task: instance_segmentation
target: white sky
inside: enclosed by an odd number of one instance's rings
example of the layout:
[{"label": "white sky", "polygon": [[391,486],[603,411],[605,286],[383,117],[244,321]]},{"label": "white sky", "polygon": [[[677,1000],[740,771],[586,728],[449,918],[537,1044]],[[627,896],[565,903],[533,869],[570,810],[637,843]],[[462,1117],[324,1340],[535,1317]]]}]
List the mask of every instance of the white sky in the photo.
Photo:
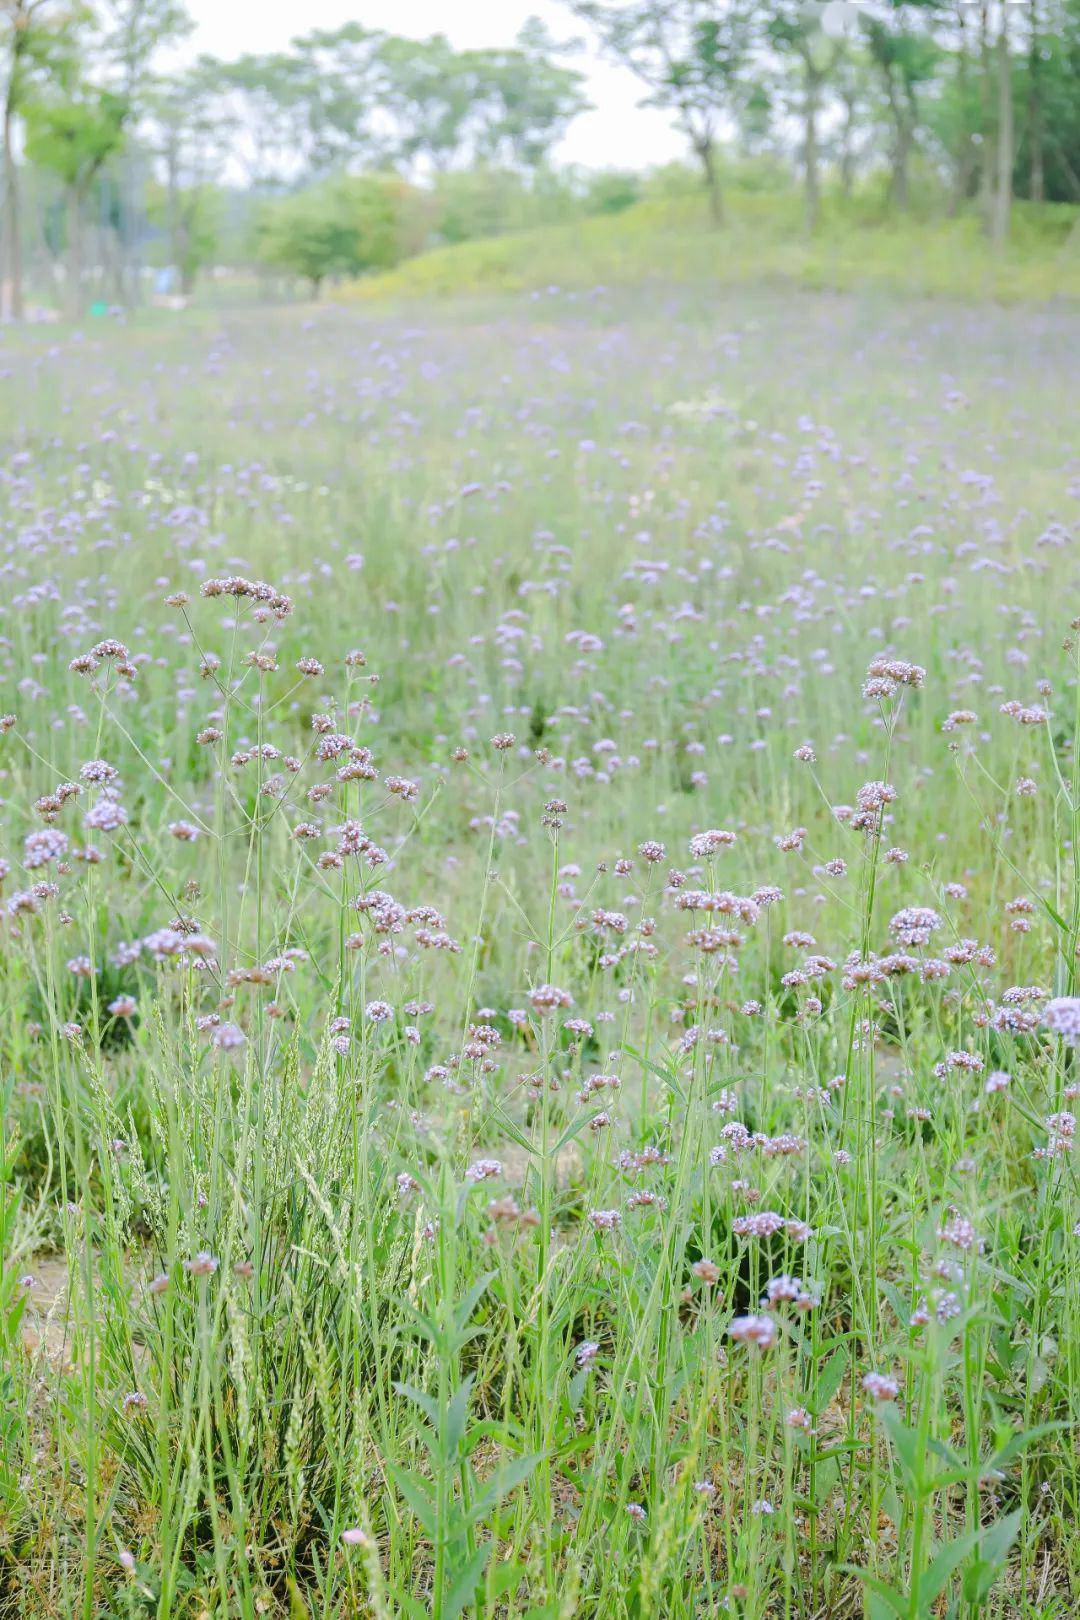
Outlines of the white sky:
[{"label": "white sky", "polygon": [[[413,38],[443,32],[458,49],[510,44],[529,16],[541,17],[557,40],[584,38],[589,31],[557,0],[400,0],[307,0],[298,7],[293,0],[186,0],[197,29],[183,48],[185,57],[204,52],[225,58],[284,48],[295,35],[318,28],[333,28],[351,21]],[[595,108],[576,119],[555,155],[561,161],[596,167],[641,168],[685,155],[685,145],[661,112],[636,106],[643,90],[631,74],[598,58],[591,42],[572,62],[586,77],[586,93]]]}]

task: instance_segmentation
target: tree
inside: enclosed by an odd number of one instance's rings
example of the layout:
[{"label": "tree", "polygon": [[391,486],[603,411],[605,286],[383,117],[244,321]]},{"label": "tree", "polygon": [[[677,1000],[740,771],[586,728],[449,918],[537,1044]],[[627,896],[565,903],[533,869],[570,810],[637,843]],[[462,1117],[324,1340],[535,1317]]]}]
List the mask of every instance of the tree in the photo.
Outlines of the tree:
[{"label": "tree", "polygon": [[382,178],[340,176],[266,205],[257,226],[256,251],[261,263],[307,279],[317,299],[327,278],[358,275],[367,270],[392,267],[406,250],[408,188],[400,181]]},{"label": "tree", "polygon": [[418,42],[385,35],[376,49],[377,82],[374,91],[381,112],[390,114],[395,128],[384,149],[396,161],[410,166],[418,160],[441,174],[463,155],[482,165],[534,169],[541,165],[574,116],[587,106],[581,90],[581,75],[555,61],[560,48],[536,22],[524,26],[514,47],[456,52],[441,34]]},{"label": "tree", "polygon": [[1014,180],[1015,188],[1033,199],[1080,203],[1080,52],[1080,0],[1043,0],[1030,11],[1027,60],[1014,65],[1019,100],[1028,108],[1020,131]]},{"label": "tree", "polygon": [[999,32],[997,47],[998,100],[996,193],[993,213],[991,235],[994,246],[1000,250],[1007,239],[1010,227],[1014,154],[1014,132],[1012,86],[1012,68],[1009,40],[1008,6],[1002,5],[1000,9]]},{"label": "tree", "polygon": [[108,159],[122,147],[129,108],[125,97],[112,90],[84,84],[73,89],[64,100],[33,102],[26,107],[27,152],[32,161],[56,174],[64,187],[67,203],[67,233],[69,296],[72,313],[77,317],[83,309],[83,269],[82,228],[85,199]]},{"label": "tree", "polygon": [[951,25],[946,21],[948,48],[955,69],[942,84],[942,92],[932,110],[932,120],[952,167],[950,213],[956,214],[970,193],[982,162],[984,133],[980,111],[981,99],[979,87],[974,80],[969,30],[971,7],[967,0],[952,0]]},{"label": "tree", "polygon": [[461,153],[467,138],[469,117],[472,110],[475,81],[468,57],[456,52],[442,34],[418,41],[386,35],[376,47],[381,79],[380,105],[395,121],[394,152],[396,159],[410,165],[419,159],[428,163],[437,173],[445,171]]},{"label": "tree", "polygon": [[927,33],[920,33],[912,27],[912,14],[920,14],[921,20],[928,20],[938,9],[939,0],[886,0],[883,15],[864,13],[862,18],[871,57],[885,93],[891,128],[891,196],[896,205],[906,209],[909,199],[909,162],[920,120],[919,90],[934,75],[940,54],[936,41]]},{"label": "tree", "polygon": [[147,214],[153,223],[163,226],[167,234],[169,263],[179,270],[181,291],[186,297],[193,291],[199,271],[214,259],[218,246],[223,199],[218,188],[207,182],[175,187],[154,187],[147,200]]},{"label": "tree", "polygon": [[812,232],[817,228],[820,212],[819,141],[819,121],[823,90],[834,73],[843,50],[842,42],[828,36],[822,26],[822,13],[820,7],[805,0],[778,0],[767,28],[769,40],[777,50],[794,58],[798,65],[801,81],[801,106],[803,121],[803,161],[805,185],[805,210],[807,230]]},{"label": "tree", "polygon": [[861,138],[868,120],[868,110],[871,98],[871,66],[865,53],[849,47],[840,54],[833,77],[833,88],[843,113],[836,135],[836,144],[839,155],[839,172],[842,191],[846,198],[852,194],[857,166],[865,140]]},{"label": "tree", "polygon": [[559,48],[538,21],[524,25],[513,48],[470,51],[459,60],[470,88],[470,121],[475,155],[487,163],[504,162],[515,168],[536,169],[542,164],[573,118],[588,106],[581,89],[581,75],[553,60]]},{"label": "tree", "polygon": [[384,106],[387,78],[380,54],[386,36],[349,23],[338,30],[317,30],[294,40],[288,51],[243,55],[230,63],[202,57],[199,68],[216,91],[221,122],[231,131],[234,153],[247,171],[252,184],[262,187],[293,183],[304,173],[325,174],[358,162],[378,163],[390,154],[386,133],[375,132],[376,113]]},{"label": "tree", "polygon": [[218,87],[215,75],[201,63],[181,75],[157,81],[149,95],[150,140],[164,170],[164,190],[152,198],[151,212],[167,231],[169,263],[179,268],[183,293],[191,293],[197,273],[213,251],[221,199],[212,183],[227,159],[229,133],[218,116]]},{"label": "tree", "polygon": [[110,83],[128,102],[130,117],[138,108],[141,97],[151,81],[150,70],[153,57],[162,47],[175,42],[191,32],[194,25],[180,0],[98,0],[102,33],[99,50],[106,76]]},{"label": "tree", "polygon": [[1039,0],[1029,0],[1028,9],[1029,42],[1028,55],[1027,133],[1030,156],[1029,196],[1035,201],[1042,201],[1045,193],[1043,152],[1044,146],[1041,25]]},{"label": "tree", "polygon": [[386,83],[379,51],[385,36],[354,22],[334,30],[316,30],[291,42],[301,109],[306,119],[307,159],[311,168],[323,173],[360,160],[374,165],[385,157],[384,144],[376,130],[374,118]]},{"label": "tree", "polygon": [[265,189],[292,177],[307,163],[309,120],[306,105],[308,94],[308,75],[287,52],[263,54],[246,53],[230,63],[202,55],[196,64],[215,123],[252,187]]},{"label": "tree", "polygon": [[[181,0],[98,0],[101,35],[96,51],[101,77],[126,103],[125,129],[133,128],[148,108],[155,85],[151,62],[161,49],[187,36],[194,26]],[[137,234],[130,230],[125,203],[128,186],[112,185],[116,206],[111,216],[117,239],[117,292],[127,303],[137,300],[139,283],[136,261]],[[136,147],[129,141],[124,148],[128,168],[137,161]]]},{"label": "tree", "polygon": [[[58,32],[59,14],[49,14],[53,44],[48,47],[47,70],[36,75],[32,95],[22,96],[28,158],[57,175],[65,191],[69,289],[72,312],[80,314],[83,300],[83,217],[86,199],[111,159],[123,149],[126,133],[141,112],[153,53],[161,46],[185,32],[190,23],[178,0],[100,0],[98,12],[69,9]],[[42,0],[3,0],[10,13],[13,5],[21,12]],[[33,27],[32,15],[30,35],[45,42],[51,34]],[[119,209],[113,215],[119,225]]]},{"label": "tree", "polygon": [[3,118],[3,254],[0,258],[0,281],[6,282],[5,313],[17,320],[22,318],[23,308],[19,171],[15,153],[16,125],[39,84],[49,75],[64,74],[72,65],[77,44],[77,31],[86,19],[85,11],[62,0],[0,0],[0,35],[4,65]]},{"label": "tree", "polygon": [[717,133],[723,117],[735,113],[742,90],[742,77],[755,42],[754,7],[749,0],[731,0],[720,8],[713,0],[571,0],[573,11],[594,26],[605,52],[634,71],[649,90],[643,104],[670,110],[701,164],[713,222],[723,223],[723,201],[716,156]]}]

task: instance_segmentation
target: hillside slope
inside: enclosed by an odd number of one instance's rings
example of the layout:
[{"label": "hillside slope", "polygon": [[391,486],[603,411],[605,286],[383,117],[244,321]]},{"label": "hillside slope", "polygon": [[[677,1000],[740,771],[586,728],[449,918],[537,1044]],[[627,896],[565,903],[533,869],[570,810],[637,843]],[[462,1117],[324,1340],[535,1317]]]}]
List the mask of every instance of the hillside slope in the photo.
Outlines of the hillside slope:
[{"label": "hillside slope", "polygon": [[832,209],[818,235],[811,239],[801,229],[799,199],[794,195],[740,195],[732,203],[730,223],[720,231],[709,227],[702,208],[692,199],[641,202],[617,216],[601,216],[429,250],[387,273],[365,279],[344,290],[345,298],[428,298],[474,292],[520,292],[552,286],[585,288],[648,280],[709,285],[783,281],[822,289],[866,286],[905,294],[1010,300],[1080,299],[1080,209],[1017,206],[1012,242],[1000,256],[992,254],[974,217],[884,220],[866,208]]}]

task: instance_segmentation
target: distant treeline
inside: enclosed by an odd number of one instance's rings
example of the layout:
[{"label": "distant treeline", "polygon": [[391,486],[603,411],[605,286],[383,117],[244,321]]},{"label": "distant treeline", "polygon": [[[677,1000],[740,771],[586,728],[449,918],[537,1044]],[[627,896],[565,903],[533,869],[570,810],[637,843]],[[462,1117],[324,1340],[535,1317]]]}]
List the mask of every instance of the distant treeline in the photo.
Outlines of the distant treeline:
[{"label": "distant treeline", "polygon": [[[588,106],[574,42],[560,44],[532,21],[511,47],[458,51],[442,36],[416,41],[353,25],[299,36],[286,51],[222,61],[203,56],[181,72],[163,70],[192,26],[179,0],[0,0],[0,68],[3,74],[2,305],[15,318],[30,300],[62,300],[77,314],[90,297],[124,303],[141,297],[148,269],[156,267],[161,291],[189,293],[203,269],[242,266],[311,283],[385,267],[433,242],[450,242],[632,204],[646,182],[631,173],[588,175],[553,167],[553,157],[572,120]],[[587,25],[601,50],[637,75],[645,103],[668,111],[700,172],[714,222],[723,224],[728,175],[799,178],[807,230],[819,228],[823,192],[877,185],[887,207],[903,210],[931,189],[941,209],[979,209],[992,242],[1008,239],[1012,198],[1080,203],[1080,0],[630,0],[568,0],[568,12]]]}]

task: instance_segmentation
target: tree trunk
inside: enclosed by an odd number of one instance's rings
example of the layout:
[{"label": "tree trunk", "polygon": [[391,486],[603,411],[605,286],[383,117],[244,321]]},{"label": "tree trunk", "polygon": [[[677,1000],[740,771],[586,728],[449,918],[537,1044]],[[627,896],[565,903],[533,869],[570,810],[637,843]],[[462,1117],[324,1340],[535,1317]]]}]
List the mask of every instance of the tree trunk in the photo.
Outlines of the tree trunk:
[{"label": "tree trunk", "polygon": [[909,170],[910,138],[906,126],[901,124],[897,131],[893,179],[893,188],[894,200],[900,209],[906,211],[909,206]]},{"label": "tree trunk", "polygon": [[846,115],[841,134],[840,176],[842,195],[848,200],[852,194],[854,181],[853,112],[851,106],[847,105]]},{"label": "tree trunk", "polygon": [[892,173],[890,187],[893,202],[902,210],[907,210],[909,199],[909,186],[908,165],[915,118],[910,118],[901,100],[900,92],[894,78],[890,75],[888,90],[889,100],[893,123]]},{"label": "tree trunk", "polygon": [[23,318],[22,270],[19,201],[19,177],[13,149],[14,110],[9,96],[5,103],[3,129],[4,153],[4,243],[6,250],[0,276],[6,275],[7,282],[6,295],[3,300],[5,314],[17,322]]},{"label": "tree trunk", "polygon": [[1029,16],[1030,20],[1028,115],[1028,137],[1030,145],[1030,169],[1029,190],[1032,201],[1043,202],[1045,194],[1040,54],[1038,0],[1030,0]]},{"label": "tree trunk", "polygon": [[1072,167],[1064,144],[1059,141],[1056,144],[1057,157],[1063,172],[1074,202],[1080,203],[1080,177]]},{"label": "tree trunk", "polygon": [[78,186],[71,186],[68,191],[67,208],[69,299],[70,311],[73,319],[79,320],[84,310],[83,265],[82,198]]},{"label": "tree trunk", "polygon": [[973,146],[970,135],[966,135],[957,161],[948,207],[948,217],[955,218],[970,193],[977,165],[977,149]]},{"label": "tree trunk", "polygon": [[167,215],[167,229],[170,266],[179,268],[180,258],[179,236],[178,167],[178,156],[176,138],[170,134],[166,155]]},{"label": "tree trunk", "polygon": [[804,114],[805,118],[804,141],[806,227],[809,234],[816,232],[820,216],[820,190],[817,121],[819,86],[818,76],[808,60],[804,65]]},{"label": "tree trunk", "polygon": [[723,197],[715,157],[715,146],[711,137],[707,136],[697,140],[694,144],[704,174],[708,198],[710,220],[715,227],[721,227],[724,223]]},{"label": "tree trunk", "polygon": [[178,227],[176,241],[176,262],[180,278],[180,292],[185,297],[190,297],[194,289],[196,273],[191,256],[191,230],[187,211],[181,207],[178,213]]},{"label": "tree trunk", "polygon": [[142,299],[142,258],[137,228],[140,209],[138,200],[139,184],[134,164],[134,152],[129,148],[124,160],[121,188],[120,229],[121,267],[123,286],[123,302],[129,310],[139,305]]},{"label": "tree trunk", "polygon": [[993,220],[993,124],[992,63],[989,30],[989,0],[982,0],[979,19],[979,46],[981,73],[980,87],[981,115],[981,161],[979,194],[986,233],[991,235]]},{"label": "tree trunk", "polygon": [[1003,248],[1009,236],[1011,212],[1014,132],[1013,127],[1012,70],[1008,31],[1008,7],[1003,5],[1001,12],[1000,30],[998,42],[998,119],[997,142],[997,182],[993,221],[993,242],[996,249]]},{"label": "tree trunk", "polygon": [[954,159],[953,183],[948,208],[949,217],[956,217],[969,192],[975,170],[976,150],[972,140],[972,131],[968,128],[966,116],[968,105],[969,63],[965,15],[963,5],[957,5],[956,10],[959,33],[957,48],[957,94],[960,110],[960,145]]}]

